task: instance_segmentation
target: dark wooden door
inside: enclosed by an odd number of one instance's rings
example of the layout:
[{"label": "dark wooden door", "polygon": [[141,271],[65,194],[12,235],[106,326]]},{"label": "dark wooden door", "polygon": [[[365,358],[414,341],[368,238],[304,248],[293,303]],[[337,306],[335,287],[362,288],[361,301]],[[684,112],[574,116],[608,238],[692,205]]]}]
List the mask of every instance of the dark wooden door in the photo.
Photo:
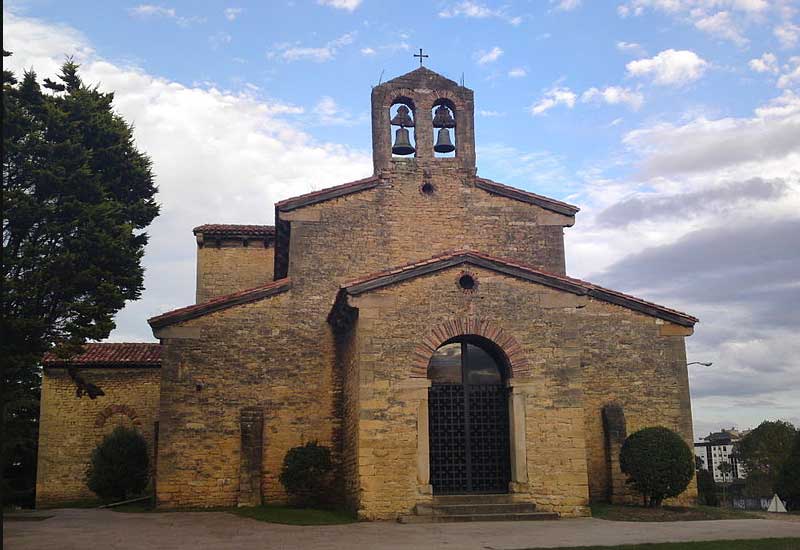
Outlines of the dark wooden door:
[{"label": "dark wooden door", "polygon": [[[435,494],[490,493],[507,493],[510,474],[508,408],[508,389],[502,381],[501,370],[495,359],[475,346],[461,342],[460,350],[450,349],[441,364],[439,372],[434,374],[429,392],[430,479]],[[459,369],[455,368],[457,359]]]}]

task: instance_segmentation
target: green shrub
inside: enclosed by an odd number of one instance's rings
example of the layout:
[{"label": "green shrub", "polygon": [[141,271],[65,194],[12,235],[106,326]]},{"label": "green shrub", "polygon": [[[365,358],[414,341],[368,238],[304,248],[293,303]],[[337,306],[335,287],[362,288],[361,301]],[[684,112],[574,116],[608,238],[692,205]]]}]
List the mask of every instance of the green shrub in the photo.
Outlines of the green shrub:
[{"label": "green shrub", "polygon": [[136,430],[118,426],[111,434],[105,437],[92,453],[90,465],[87,471],[87,486],[103,500],[122,500],[140,495],[147,486],[149,479],[149,456],[146,441]]},{"label": "green shrub", "polygon": [[800,432],[798,432],[790,455],[781,468],[776,484],[777,494],[786,502],[790,510],[800,510]]},{"label": "green shrub", "polygon": [[684,491],[694,475],[694,457],[692,451],[679,435],[665,427],[649,427],[636,432],[626,439],[620,452],[620,465],[623,472],[627,475],[629,484],[643,496],[645,506],[659,507],[664,499],[676,496]]},{"label": "green shrub", "polygon": [[719,500],[716,493],[716,484],[713,476],[710,471],[703,469],[697,469],[698,503],[702,505],[713,506],[719,506]]},{"label": "green shrub", "polygon": [[330,450],[314,441],[291,449],[286,454],[279,479],[294,504],[305,506],[313,506],[329,504],[331,500],[333,469]]}]

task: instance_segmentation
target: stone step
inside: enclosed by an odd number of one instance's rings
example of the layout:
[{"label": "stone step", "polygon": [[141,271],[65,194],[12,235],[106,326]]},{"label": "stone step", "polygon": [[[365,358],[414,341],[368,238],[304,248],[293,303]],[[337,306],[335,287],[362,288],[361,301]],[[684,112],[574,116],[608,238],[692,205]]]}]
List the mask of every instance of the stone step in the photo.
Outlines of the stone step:
[{"label": "stone step", "polygon": [[455,504],[468,504],[481,503],[492,504],[513,503],[511,494],[466,494],[464,495],[437,495],[433,497],[433,503],[446,505]]},{"label": "stone step", "polygon": [[478,501],[474,501],[470,503],[457,504],[421,503],[416,505],[414,511],[415,515],[461,515],[484,514],[532,513],[536,511],[536,507],[533,503],[525,502],[486,503]]},{"label": "stone step", "polygon": [[559,517],[557,513],[551,512],[531,512],[529,513],[507,513],[485,514],[440,515],[407,515],[398,517],[398,522],[406,524],[419,523],[436,523],[469,522],[504,521],[524,521],[555,520]]}]

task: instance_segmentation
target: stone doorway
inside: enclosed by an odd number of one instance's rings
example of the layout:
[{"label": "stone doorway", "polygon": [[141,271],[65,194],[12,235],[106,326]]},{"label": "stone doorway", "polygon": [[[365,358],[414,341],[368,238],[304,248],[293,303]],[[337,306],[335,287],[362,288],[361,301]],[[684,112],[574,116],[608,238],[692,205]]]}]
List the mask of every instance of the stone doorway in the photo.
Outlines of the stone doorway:
[{"label": "stone doorway", "polygon": [[428,375],[431,385],[428,391],[430,467],[430,482],[434,494],[507,493],[511,479],[509,429],[508,387],[506,383],[507,363],[500,349],[488,339],[475,336],[464,336],[452,339],[441,345],[431,357],[428,367]]}]

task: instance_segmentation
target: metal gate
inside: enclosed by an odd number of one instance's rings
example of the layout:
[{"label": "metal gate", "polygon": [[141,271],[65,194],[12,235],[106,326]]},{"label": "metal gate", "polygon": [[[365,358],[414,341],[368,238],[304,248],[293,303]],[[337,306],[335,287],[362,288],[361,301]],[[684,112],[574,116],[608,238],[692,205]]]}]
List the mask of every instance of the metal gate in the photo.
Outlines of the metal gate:
[{"label": "metal gate", "polygon": [[504,385],[434,384],[429,389],[430,477],[435,494],[484,493],[507,493],[510,476],[508,404],[507,400],[508,388]]}]

